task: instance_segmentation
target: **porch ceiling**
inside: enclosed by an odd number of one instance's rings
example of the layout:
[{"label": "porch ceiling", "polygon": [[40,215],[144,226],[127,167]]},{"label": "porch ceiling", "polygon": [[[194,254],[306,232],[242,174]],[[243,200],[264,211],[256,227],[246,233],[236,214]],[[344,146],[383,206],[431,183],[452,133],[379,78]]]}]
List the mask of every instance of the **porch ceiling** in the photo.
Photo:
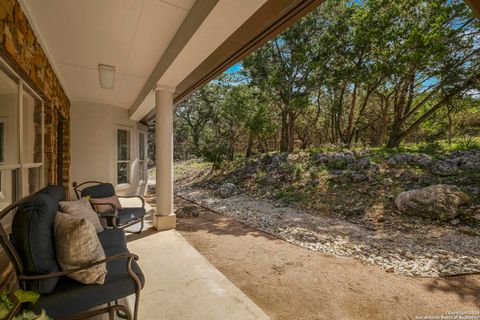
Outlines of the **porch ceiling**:
[{"label": "porch ceiling", "polygon": [[[22,0],[21,2],[34,29],[39,37],[71,100],[83,100],[107,103],[127,108],[130,106],[192,7],[196,0],[124,0],[120,2],[116,0],[41,0]],[[98,77],[98,64],[114,65],[116,69],[115,90],[100,89]]]},{"label": "porch ceiling", "polygon": [[[153,91],[158,85],[175,88],[175,101],[177,102],[248,54],[320,4],[322,0],[124,0],[41,0],[19,0],[67,94],[72,101],[78,100],[106,103],[129,109],[130,119],[147,121],[152,118],[154,103]],[[98,64],[115,65],[116,71],[115,89],[111,90],[99,88]],[[478,16],[480,8],[477,0],[466,0]]]},{"label": "porch ceiling", "polygon": [[[129,109],[138,98],[142,89],[148,91],[156,87],[156,82],[161,81],[163,85],[174,87],[181,81],[263,4],[266,0],[122,0],[83,0],[19,0],[31,24],[42,44],[71,101],[90,101],[110,104]],[[99,63],[116,66],[115,89],[110,90],[99,87],[98,70]],[[162,63],[164,68],[159,75],[158,68]],[[172,44],[176,44],[176,50],[171,50]]]}]

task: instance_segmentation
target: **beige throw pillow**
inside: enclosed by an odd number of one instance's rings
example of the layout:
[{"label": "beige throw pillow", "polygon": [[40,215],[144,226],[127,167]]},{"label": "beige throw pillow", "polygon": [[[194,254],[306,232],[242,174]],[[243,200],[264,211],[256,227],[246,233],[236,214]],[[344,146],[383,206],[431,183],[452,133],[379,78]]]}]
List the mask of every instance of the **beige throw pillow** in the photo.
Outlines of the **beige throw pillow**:
[{"label": "beige throw pillow", "polygon": [[82,199],[71,201],[60,201],[59,204],[61,212],[73,215],[77,218],[84,218],[92,223],[97,233],[103,232],[103,228],[98,218],[97,213],[93,209],[88,199],[86,198],[80,198]]},{"label": "beige throw pillow", "polygon": [[[100,260],[105,259],[105,254],[94,228],[91,222],[84,218],[78,218],[72,215],[58,212],[55,219],[54,232],[54,238],[56,254],[59,265],[62,270],[69,270],[83,266]],[[106,264],[102,263],[85,270],[83,270],[67,275],[71,278],[85,284],[95,284],[93,283],[103,284],[107,273]]]}]

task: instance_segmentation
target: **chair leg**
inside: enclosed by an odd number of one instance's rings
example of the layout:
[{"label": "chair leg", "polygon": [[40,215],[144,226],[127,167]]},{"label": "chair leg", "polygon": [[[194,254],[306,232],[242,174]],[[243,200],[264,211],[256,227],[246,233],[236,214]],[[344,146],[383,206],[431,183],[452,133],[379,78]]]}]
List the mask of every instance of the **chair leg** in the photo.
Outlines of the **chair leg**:
[{"label": "chair leg", "polygon": [[137,232],[136,233],[136,234],[140,234],[142,232],[144,225],[144,217],[142,217],[141,222],[140,230]]},{"label": "chair leg", "polygon": [[108,316],[109,320],[114,320],[114,316],[113,309],[110,302],[107,304],[108,308]]},{"label": "chair leg", "polygon": [[137,320],[138,318],[138,307],[140,295],[140,293],[139,291],[135,293],[135,302],[133,314],[133,320]]},{"label": "chair leg", "polygon": [[122,319],[131,319],[131,315],[128,314],[125,310],[121,310],[119,307],[118,300],[115,300],[116,312],[117,317],[121,318]]},{"label": "chair leg", "polygon": [[132,267],[132,258],[129,258],[127,264],[127,270],[129,274],[134,282],[135,288],[135,301],[133,313],[133,320],[137,320],[138,318],[138,308],[140,296],[140,292],[142,288],[142,286],[140,280],[133,270]]},{"label": "chair leg", "polygon": [[[142,231],[144,227],[144,216],[140,221],[141,225],[139,231],[133,231],[125,230],[126,233],[136,234],[140,234]],[[136,222],[134,223],[122,226],[120,227],[124,229],[125,229],[129,227],[138,223],[139,222]]]},{"label": "chair leg", "polygon": [[132,316],[130,311],[126,306],[117,304],[117,301],[115,307],[117,316],[123,319],[132,320]]}]

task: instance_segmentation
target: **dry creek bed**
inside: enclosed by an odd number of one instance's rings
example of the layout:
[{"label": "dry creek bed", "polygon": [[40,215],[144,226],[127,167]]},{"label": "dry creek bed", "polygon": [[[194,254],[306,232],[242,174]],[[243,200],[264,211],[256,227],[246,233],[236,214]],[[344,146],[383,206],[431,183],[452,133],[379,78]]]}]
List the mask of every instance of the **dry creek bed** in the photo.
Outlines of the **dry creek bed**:
[{"label": "dry creek bed", "polygon": [[410,276],[429,277],[449,276],[463,274],[480,273],[480,237],[461,233],[452,228],[445,228],[419,225],[412,230],[399,230],[395,231],[369,228],[339,218],[314,216],[296,209],[282,206],[268,199],[259,199],[243,194],[238,194],[228,198],[220,198],[212,190],[196,189],[190,186],[178,186],[176,190],[177,195],[225,215],[253,228],[260,230],[294,244],[310,250],[324,253],[357,258],[366,263],[374,264],[382,267],[387,271]]}]

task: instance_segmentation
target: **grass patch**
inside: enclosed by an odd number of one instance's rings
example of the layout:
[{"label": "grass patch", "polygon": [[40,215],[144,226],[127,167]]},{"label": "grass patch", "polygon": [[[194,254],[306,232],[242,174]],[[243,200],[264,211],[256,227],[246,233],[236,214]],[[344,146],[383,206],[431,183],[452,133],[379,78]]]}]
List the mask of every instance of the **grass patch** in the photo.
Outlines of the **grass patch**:
[{"label": "grass patch", "polygon": [[290,204],[292,203],[299,202],[306,203],[309,197],[308,193],[302,190],[298,190],[293,186],[291,185],[286,188],[286,190],[281,190],[275,193],[275,198],[282,201],[286,204]]},{"label": "grass patch", "polygon": [[464,151],[480,149],[480,137],[465,136],[463,137],[453,139],[450,145],[447,140],[439,140],[431,142],[412,143],[404,144],[397,148],[393,148],[379,147],[370,149],[374,161],[382,160],[398,153],[423,153],[429,155],[435,159],[444,154],[455,151]]}]

